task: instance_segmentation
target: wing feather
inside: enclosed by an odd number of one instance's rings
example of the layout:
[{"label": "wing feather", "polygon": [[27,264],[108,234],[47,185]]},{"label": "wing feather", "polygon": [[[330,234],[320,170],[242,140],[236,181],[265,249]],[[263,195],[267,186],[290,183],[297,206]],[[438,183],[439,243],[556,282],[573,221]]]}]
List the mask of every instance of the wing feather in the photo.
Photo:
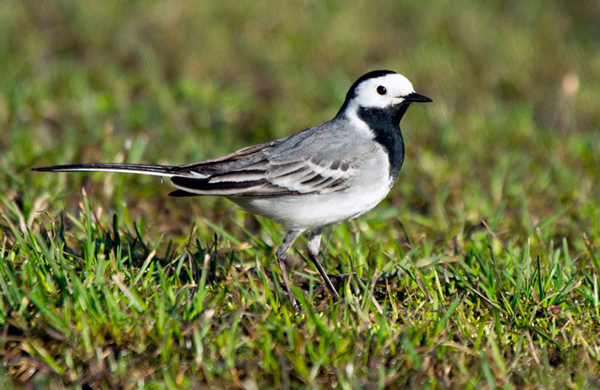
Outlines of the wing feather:
[{"label": "wing feather", "polygon": [[[248,147],[222,157],[193,164],[184,165],[177,168],[171,180],[179,190],[175,195],[219,195],[231,197],[268,197],[290,195],[324,194],[345,190],[350,185],[355,174],[355,165],[360,162],[365,154],[353,153],[352,157],[339,153],[331,155],[332,147],[331,143],[309,147],[303,145],[310,137],[300,138],[299,133],[285,139]],[[302,154],[301,150],[312,150],[316,155],[309,156]],[[342,141],[336,141],[335,146],[345,144],[346,138]]]},{"label": "wing feather", "polygon": [[[321,157],[312,157],[283,162],[271,161],[265,157],[266,164],[255,162],[244,167],[212,175],[208,177],[185,177],[175,176],[171,178],[174,185],[179,189],[191,194],[204,195],[218,195],[234,197],[267,197],[287,195],[305,195],[317,193],[324,194],[344,190],[348,185],[354,173],[351,162],[337,160],[331,161]],[[257,165],[263,169],[256,169]],[[199,168],[195,166],[194,171]]]}]

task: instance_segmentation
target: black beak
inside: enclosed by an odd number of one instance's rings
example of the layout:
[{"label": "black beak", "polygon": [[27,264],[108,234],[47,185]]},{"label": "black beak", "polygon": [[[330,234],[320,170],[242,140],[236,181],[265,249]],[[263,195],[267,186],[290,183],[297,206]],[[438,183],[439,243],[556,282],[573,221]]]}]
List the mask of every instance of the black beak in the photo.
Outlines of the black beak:
[{"label": "black beak", "polygon": [[414,92],[404,96],[404,102],[414,102],[425,103],[432,102],[433,100],[429,98]]}]

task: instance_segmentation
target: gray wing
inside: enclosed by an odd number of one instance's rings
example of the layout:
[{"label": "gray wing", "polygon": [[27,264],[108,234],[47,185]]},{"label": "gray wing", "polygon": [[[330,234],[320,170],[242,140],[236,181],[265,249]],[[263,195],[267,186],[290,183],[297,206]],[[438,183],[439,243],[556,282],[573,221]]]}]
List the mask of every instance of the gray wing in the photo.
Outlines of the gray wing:
[{"label": "gray wing", "polygon": [[107,163],[77,164],[35,168],[39,171],[68,172],[93,171],[120,172],[170,177],[172,182],[179,190],[172,193],[173,196],[216,195],[234,197],[268,197],[288,195],[323,194],[344,190],[350,185],[357,173],[357,168],[372,155],[373,144],[357,138],[357,133],[338,119],[303,131],[286,138],[245,148],[221,157],[187,165],[177,166]]},{"label": "gray wing", "polygon": [[346,137],[331,135],[327,124],[301,132],[281,140],[246,148],[220,158],[179,167],[181,171],[170,178],[179,191],[172,192],[172,196],[219,195],[233,197],[268,197],[290,195],[324,194],[344,190],[350,185],[356,173],[356,168],[368,153]]}]

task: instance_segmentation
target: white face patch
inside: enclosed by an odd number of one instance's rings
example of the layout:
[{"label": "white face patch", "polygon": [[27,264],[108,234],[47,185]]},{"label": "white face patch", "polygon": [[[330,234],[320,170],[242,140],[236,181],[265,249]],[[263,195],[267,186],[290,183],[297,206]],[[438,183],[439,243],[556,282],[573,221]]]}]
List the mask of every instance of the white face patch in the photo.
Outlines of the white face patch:
[{"label": "white face patch", "polygon": [[361,107],[384,108],[399,104],[404,100],[404,97],[415,91],[410,81],[405,77],[399,74],[394,73],[379,77],[365,80],[358,85],[355,91],[355,95],[351,103]]}]

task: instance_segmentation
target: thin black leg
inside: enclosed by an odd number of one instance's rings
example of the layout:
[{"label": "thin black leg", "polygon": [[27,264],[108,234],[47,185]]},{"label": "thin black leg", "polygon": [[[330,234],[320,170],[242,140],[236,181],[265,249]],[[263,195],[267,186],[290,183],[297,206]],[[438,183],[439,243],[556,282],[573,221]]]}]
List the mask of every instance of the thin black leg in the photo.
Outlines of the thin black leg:
[{"label": "thin black leg", "polygon": [[339,301],[339,296],[335,288],[327,275],[324,270],[318,259],[318,254],[320,245],[321,237],[321,229],[317,229],[312,231],[308,243],[308,250],[309,258],[314,264],[324,280],[335,301]]},{"label": "thin black leg", "polygon": [[301,235],[301,231],[291,230],[286,235],[282,243],[277,250],[276,254],[279,266],[282,272],[282,274],[290,302],[297,313],[299,310],[295,297],[292,291],[290,281],[288,277],[287,268],[285,264],[285,260],[286,260],[290,249],[295,240]]}]

